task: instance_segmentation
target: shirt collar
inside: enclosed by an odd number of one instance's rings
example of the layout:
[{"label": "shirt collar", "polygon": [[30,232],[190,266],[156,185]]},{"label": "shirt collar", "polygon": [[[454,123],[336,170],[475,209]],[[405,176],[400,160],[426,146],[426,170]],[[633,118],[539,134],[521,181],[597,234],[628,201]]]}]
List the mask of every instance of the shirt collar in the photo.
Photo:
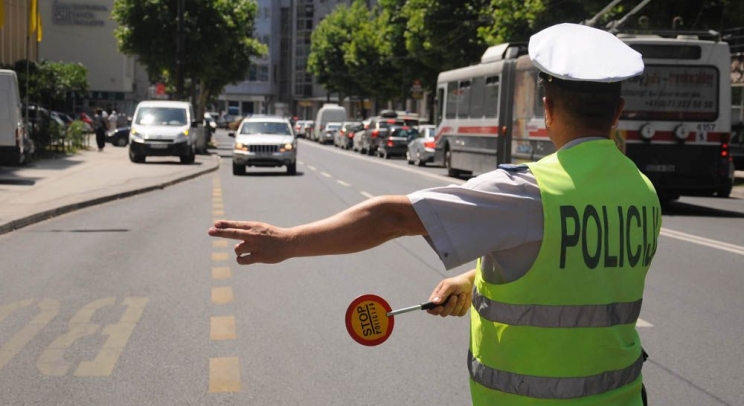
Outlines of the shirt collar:
[{"label": "shirt collar", "polygon": [[605,140],[608,138],[602,137],[592,136],[594,137],[584,137],[575,139],[563,145],[560,149],[561,150],[569,149],[575,146],[585,142],[600,140]]}]

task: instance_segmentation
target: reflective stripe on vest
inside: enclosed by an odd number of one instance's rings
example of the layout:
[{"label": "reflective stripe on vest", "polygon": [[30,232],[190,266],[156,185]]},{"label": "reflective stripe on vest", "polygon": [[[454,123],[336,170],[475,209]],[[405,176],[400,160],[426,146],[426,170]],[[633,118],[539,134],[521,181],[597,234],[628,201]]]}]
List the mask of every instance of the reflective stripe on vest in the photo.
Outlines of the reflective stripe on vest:
[{"label": "reflective stripe on vest", "polygon": [[641,310],[642,298],[634,302],[614,303],[603,305],[569,305],[557,306],[535,305],[519,305],[503,303],[488,299],[474,289],[473,293],[472,302],[474,308],[482,318],[494,322],[517,326],[528,326],[552,328],[591,327],[610,327],[615,325],[636,323]]},{"label": "reflective stripe on vest", "polygon": [[632,364],[624,369],[604,372],[593,376],[565,378],[528,376],[499,370],[487,367],[474,358],[472,352],[468,351],[468,366],[471,378],[477,383],[488,388],[517,395],[543,399],[571,399],[601,394],[621,387],[635,381],[640,375],[644,358],[640,357]]}]

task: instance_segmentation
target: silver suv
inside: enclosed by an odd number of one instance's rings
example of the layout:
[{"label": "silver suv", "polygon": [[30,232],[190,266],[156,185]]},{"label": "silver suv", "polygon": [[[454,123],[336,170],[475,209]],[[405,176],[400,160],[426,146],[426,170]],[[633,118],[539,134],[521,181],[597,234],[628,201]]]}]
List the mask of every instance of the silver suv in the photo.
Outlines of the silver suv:
[{"label": "silver suv", "polygon": [[229,133],[230,136],[235,138],[235,142],[233,158],[233,175],[240,175],[245,174],[247,166],[266,167],[277,167],[286,166],[288,175],[296,174],[297,141],[291,125],[287,119],[279,117],[260,117],[254,116],[243,120],[235,133]]}]

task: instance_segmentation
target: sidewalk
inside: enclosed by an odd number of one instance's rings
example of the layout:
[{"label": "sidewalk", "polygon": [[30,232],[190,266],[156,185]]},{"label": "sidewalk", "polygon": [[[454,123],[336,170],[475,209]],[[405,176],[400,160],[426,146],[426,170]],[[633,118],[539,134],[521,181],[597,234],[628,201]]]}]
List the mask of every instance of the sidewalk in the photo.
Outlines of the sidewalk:
[{"label": "sidewalk", "polygon": [[57,158],[42,159],[23,166],[0,166],[0,235],[44,220],[82,208],[162,188],[217,170],[219,166],[219,157],[212,155],[197,155],[195,164],[181,165],[178,157],[148,157],[145,164],[130,163],[127,147],[117,147],[107,144],[102,152],[98,152],[93,141],[91,149],[80,151],[73,155],[61,155]]}]

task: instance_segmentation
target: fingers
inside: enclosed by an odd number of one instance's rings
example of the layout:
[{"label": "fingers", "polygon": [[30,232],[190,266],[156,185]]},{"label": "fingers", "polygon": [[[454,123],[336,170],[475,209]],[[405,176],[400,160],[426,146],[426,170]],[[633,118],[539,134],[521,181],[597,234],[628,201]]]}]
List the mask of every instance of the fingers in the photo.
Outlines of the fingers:
[{"label": "fingers", "polygon": [[208,234],[213,237],[218,237],[239,240],[247,239],[250,234],[247,232],[254,227],[255,223],[249,222],[219,220],[214,223],[213,227],[208,229]]}]

